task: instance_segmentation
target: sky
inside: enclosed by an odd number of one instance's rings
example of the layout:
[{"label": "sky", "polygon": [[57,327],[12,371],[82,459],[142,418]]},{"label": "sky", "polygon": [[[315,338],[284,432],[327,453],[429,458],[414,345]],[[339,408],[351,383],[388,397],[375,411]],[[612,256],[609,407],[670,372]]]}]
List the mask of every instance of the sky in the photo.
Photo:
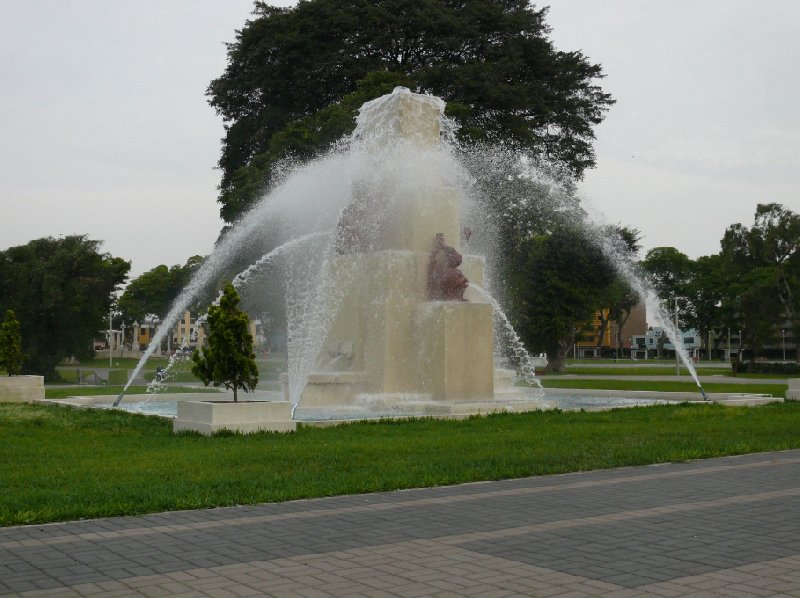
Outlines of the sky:
[{"label": "sky", "polygon": [[[226,68],[226,42],[231,42],[252,11],[252,0],[0,0],[0,250],[42,237],[81,234],[104,241],[103,250],[132,262],[132,277],[161,264],[183,264],[191,255],[210,253],[222,225],[216,201],[220,172],[215,169],[224,132],[222,120],[206,102],[205,89]],[[552,0],[548,18],[553,42],[558,50],[579,50],[604,69],[602,85],[617,101],[596,131],[596,168],[586,173],[579,190],[590,208],[609,221],[641,230],[643,253],[652,247],[673,246],[694,258],[717,252],[724,230],[733,223],[751,224],[757,203],[777,202],[800,212],[800,80],[797,63],[800,53],[800,3],[795,0],[604,0]]]}]

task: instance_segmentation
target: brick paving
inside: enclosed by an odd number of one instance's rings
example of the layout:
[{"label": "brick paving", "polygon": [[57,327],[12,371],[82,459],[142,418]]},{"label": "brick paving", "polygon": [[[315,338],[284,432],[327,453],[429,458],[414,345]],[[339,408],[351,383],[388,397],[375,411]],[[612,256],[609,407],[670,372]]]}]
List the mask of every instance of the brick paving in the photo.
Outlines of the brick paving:
[{"label": "brick paving", "polygon": [[0,595],[29,596],[386,596],[399,597],[432,596],[800,596],[800,450],[708,460],[378,494],[350,496],[243,507],[178,512],[0,529]]}]

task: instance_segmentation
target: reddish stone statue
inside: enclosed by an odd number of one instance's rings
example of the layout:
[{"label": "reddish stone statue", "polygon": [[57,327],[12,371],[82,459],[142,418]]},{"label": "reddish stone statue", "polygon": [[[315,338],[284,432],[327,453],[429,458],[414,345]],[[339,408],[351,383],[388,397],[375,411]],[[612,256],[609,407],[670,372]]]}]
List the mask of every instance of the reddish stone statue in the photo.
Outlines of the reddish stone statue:
[{"label": "reddish stone statue", "polygon": [[443,233],[437,233],[436,238],[430,260],[428,272],[428,292],[430,300],[459,301],[466,301],[463,295],[468,285],[468,281],[459,268],[462,262],[462,255],[452,247],[445,245]]}]

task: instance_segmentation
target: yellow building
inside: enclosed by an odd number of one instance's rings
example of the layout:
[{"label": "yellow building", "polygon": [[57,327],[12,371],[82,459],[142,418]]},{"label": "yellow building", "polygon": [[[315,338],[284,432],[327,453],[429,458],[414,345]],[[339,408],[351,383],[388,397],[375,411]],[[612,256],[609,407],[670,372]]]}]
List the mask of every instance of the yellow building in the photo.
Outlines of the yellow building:
[{"label": "yellow building", "polygon": [[619,322],[612,320],[608,320],[605,329],[600,338],[600,330],[602,322],[601,318],[608,318],[610,310],[606,308],[597,311],[591,323],[578,332],[578,336],[574,348],[575,357],[600,357],[601,351],[612,352],[619,350],[620,355],[629,354],[632,347],[632,340],[635,335],[644,335],[648,328],[646,320],[646,310],[644,304],[640,303],[634,306],[629,315],[622,326],[620,343],[617,347],[618,341]]},{"label": "yellow building", "polygon": [[600,333],[602,322],[602,318],[608,318],[609,309],[605,308],[596,312],[590,325],[585,327],[578,332],[578,339],[575,344],[577,349],[578,357],[599,357],[599,349],[605,347],[607,348],[612,346],[612,323],[616,326],[615,322],[607,322],[601,338]]}]

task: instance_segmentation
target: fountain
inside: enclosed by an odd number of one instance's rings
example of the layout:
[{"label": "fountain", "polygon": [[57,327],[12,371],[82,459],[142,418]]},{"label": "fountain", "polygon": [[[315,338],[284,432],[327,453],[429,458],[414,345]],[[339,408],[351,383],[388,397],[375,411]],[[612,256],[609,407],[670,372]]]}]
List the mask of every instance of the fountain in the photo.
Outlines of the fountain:
[{"label": "fountain", "polygon": [[[339,420],[404,416],[462,416],[500,411],[528,411],[552,406],[537,393],[514,386],[514,372],[495,368],[492,298],[483,290],[485,261],[482,256],[461,254],[462,240],[470,236],[461,226],[463,171],[440,142],[443,101],[398,87],[393,93],[363,105],[349,153],[360,167],[352,169],[348,196],[341,199],[334,217],[306,237],[329,237],[329,243],[312,255],[284,259],[289,327],[289,368],[284,395],[294,421]],[[185,429],[197,416],[182,417],[180,407],[175,429]],[[236,280],[248,281],[264,257],[246,269]],[[531,367],[525,377],[533,378]]]},{"label": "fountain", "polygon": [[[482,227],[468,192],[472,179],[448,143],[441,143],[444,103],[439,99],[399,88],[362,106],[354,134],[325,155],[286,174],[242,220],[233,227],[179,297],[131,378],[135,377],[155,347],[195,297],[218,280],[222,271],[267,238],[273,245],[233,279],[238,289],[257,295],[267,267],[279,269],[285,282],[288,338],[288,372],[284,378],[283,400],[242,407],[204,401],[180,401],[174,430],[193,429],[208,432],[224,427],[245,431],[294,429],[295,423],[412,416],[458,417],[502,411],[521,412],[552,407],[553,403],[544,399],[527,352],[487,287],[485,257],[471,253],[477,247],[491,250],[491,235],[462,226],[462,211],[471,208],[470,227]],[[513,355],[519,371],[495,367],[502,352]],[[641,284],[626,264],[618,265],[638,288]],[[528,383],[527,387],[516,386],[518,376]]]}]

